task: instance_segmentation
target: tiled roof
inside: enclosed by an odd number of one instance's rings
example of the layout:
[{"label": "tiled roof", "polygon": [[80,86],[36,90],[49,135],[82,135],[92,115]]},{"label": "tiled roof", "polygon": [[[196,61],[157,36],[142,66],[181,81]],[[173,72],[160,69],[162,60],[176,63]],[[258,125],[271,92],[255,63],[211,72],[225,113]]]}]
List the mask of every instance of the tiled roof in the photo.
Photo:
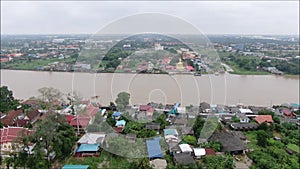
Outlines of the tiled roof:
[{"label": "tiled roof", "polygon": [[1,128],[0,131],[0,139],[1,137],[0,141],[1,145],[3,143],[12,142],[18,137],[20,132],[23,130],[24,130],[28,131],[29,130],[22,127],[8,127],[6,128]]},{"label": "tiled roof", "polygon": [[6,126],[13,126],[17,117],[23,114],[23,111],[20,109],[16,110],[11,110],[7,113],[5,117],[4,117],[0,120],[3,125]]},{"label": "tiled roof", "polygon": [[37,117],[40,116],[40,112],[36,109],[33,110],[27,113],[27,116],[31,122],[32,121]]},{"label": "tiled roof", "polygon": [[75,128],[78,124],[78,126],[85,128],[87,127],[91,119],[91,118],[84,116],[85,117],[78,116],[80,117],[76,117],[71,120],[70,125],[74,126]]},{"label": "tiled roof", "polygon": [[146,105],[140,105],[139,110],[142,111],[148,111],[151,107],[152,106]]},{"label": "tiled roof", "polygon": [[273,123],[273,120],[271,115],[259,115],[255,117],[255,120],[258,121],[256,122],[260,124],[264,122],[271,123]]}]

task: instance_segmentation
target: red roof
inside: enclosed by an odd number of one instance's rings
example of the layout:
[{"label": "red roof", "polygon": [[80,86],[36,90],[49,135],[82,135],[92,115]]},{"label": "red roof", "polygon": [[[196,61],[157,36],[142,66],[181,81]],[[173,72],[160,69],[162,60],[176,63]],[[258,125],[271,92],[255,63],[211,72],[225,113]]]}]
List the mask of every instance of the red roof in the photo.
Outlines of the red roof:
[{"label": "red roof", "polygon": [[96,107],[91,104],[90,103],[87,107],[87,115],[90,117],[94,117],[95,116],[98,111],[99,113],[99,108]]},{"label": "red roof", "polygon": [[115,132],[120,133],[122,133],[124,129],[123,127],[115,127],[113,128]]},{"label": "red roof", "polygon": [[15,121],[15,126],[22,127],[26,127],[29,122],[28,120],[23,119],[19,119]]},{"label": "red roof", "polygon": [[0,58],[0,61],[3,62],[8,62],[9,60],[9,58]]},{"label": "red roof", "polygon": [[37,100],[27,100],[23,102],[23,104],[30,105],[39,105],[39,102],[41,101]]},{"label": "red roof", "polygon": [[292,111],[288,109],[284,109],[280,111],[286,116],[290,116],[293,115]]},{"label": "red roof", "polygon": [[271,115],[259,115],[255,117],[255,120],[258,121],[256,122],[260,124],[264,122],[271,123],[273,123],[273,120]]},{"label": "red roof", "polygon": [[152,106],[146,105],[140,105],[139,108],[140,111],[148,111],[151,107]]},{"label": "red roof", "polygon": [[70,125],[70,123],[72,120],[73,119],[77,116],[71,115],[65,115],[66,119],[66,120]]},{"label": "red roof", "polygon": [[70,125],[74,126],[72,127],[77,127],[77,125],[82,128],[86,128],[88,125],[91,119],[91,118],[85,116],[79,117],[81,116],[77,117],[76,117],[71,120]]},{"label": "red roof", "polygon": [[215,156],[216,154],[215,150],[211,148],[205,148],[206,155],[210,155]]},{"label": "red roof", "polygon": [[40,112],[36,109],[33,110],[27,113],[27,117],[29,118],[30,122],[31,122],[35,119],[40,116]]},{"label": "red roof", "polygon": [[29,130],[22,127],[9,127],[7,128],[1,128],[0,131],[0,144],[1,144],[14,141],[19,135],[19,133],[23,130],[27,130],[27,131]]},{"label": "red roof", "polygon": [[11,110],[7,113],[5,117],[4,117],[0,120],[3,125],[6,126],[13,126],[17,117],[23,114],[23,111],[20,109],[16,110]]}]

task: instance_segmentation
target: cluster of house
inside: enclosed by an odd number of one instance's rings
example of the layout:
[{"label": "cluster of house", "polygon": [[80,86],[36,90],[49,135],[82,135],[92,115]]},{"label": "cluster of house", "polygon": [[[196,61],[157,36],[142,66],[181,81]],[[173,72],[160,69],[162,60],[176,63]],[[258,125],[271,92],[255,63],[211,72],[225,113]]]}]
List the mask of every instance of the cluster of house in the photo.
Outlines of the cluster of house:
[{"label": "cluster of house", "polygon": [[1,50],[0,59],[1,57],[1,62],[6,62],[11,61],[17,58],[23,59],[25,60],[29,58],[33,59],[60,58],[62,59],[68,57],[72,54],[80,52],[81,48],[81,47],[84,43],[84,41],[77,39],[79,40],[71,39],[64,39],[60,38],[62,39],[49,39],[33,41],[29,41],[31,42],[29,43],[21,41],[19,42],[23,44],[16,44],[16,48],[12,50]]},{"label": "cluster of house", "polygon": [[[40,101],[36,100],[27,100],[22,103],[31,107],[28,112],[24,112],[21,106],[18,107],[17,110],[11,110],[5,114],[0,113],[0,121],[3,127],[0,129],[1,133],[1,152],[7,152],[18,151],[18,149],[13,148],[12,144],[13,145],[17,144],[18,142],[17,138],[20,136],[20,133],[25,134],[25,135],[33,132],[34,131],[27,129],[31,126],[38,120],[44,120],[48,115],[59,113],[66,117],[66,121],[75,129],[76,133],[81,134],[85,133],[87,127],[92,121],[95,115],[95,114],[99,112],[99,108],[88,101],[84,101],[80,104],[75,107],[76,110],[81,113],[74,115],[70,114],[71,110],[70,106],[66,107],[62,110],[53,110],[52,112],[48,112],[40,108]],[[54,101],[53,104],[56,105],[62,104],[58,101]]]}]

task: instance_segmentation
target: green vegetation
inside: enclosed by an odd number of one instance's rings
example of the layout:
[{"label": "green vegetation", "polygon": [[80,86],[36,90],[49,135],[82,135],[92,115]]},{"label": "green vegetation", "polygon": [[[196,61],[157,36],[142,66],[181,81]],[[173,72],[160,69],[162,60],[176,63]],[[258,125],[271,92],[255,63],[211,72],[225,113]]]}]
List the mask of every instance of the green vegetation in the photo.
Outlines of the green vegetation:
[{"label": "green vegetation", "polygon": [[[12,162],[14,167],[26,167],[34,169],[46,168],[50,168],[50,166],[55,162],[53,160],[62,161],[69,157],[72,153],[73,147],[77,138],[75,134],[74,129],[66,122],[64,118],[59,115],[49,115],[43,120],[38,122],[34,127],[37,129],[33,135],[27,136],[23,135],[22,140],[24,147],[19,154],[12,154],[10,158]],[[34,145],[33,154],[28,154],[27,150],[30,145]],[[51,153],[55,153],[55,158],[52,157]]]},{"label": "green vegetation", "polygon": [[[276,124],[269,126],[263,123],[263,124],[259,126],[259,130],[255,131],[249,131],[245,132],[246,138],[250,141],[248,144],[248,148],[253,149],[253,151],[248,153],[248,156],[252,159],[254,163],[252,167],[254,169],[263,168],[267,169],[283,168],[292,169],[300,167],[298,162],[299,160],[299,148],[297,145],[299,142],[299,131],[297,126],[292,123],[288,123]],[[276,135],[281,135],[281,141],[275,140],[273,139],[273,135],[276,131]],[[288,148],[295,152],[295,153],[291,155],[287,153],[286,148]],[[269,114],[264,111],[263,113]]]},{"label": "green vegetation", "polygon": [[234,167],[234,161],[232,156],[228,155],[224,156],[205,156],[204,159],[205,165],[207,169],[225,169],[223,168],[229,169],[233,169]]},{"label": "green vegetation", "polygon": [[222,61],[229,65],[235,71],[231,73],[237,74],[248,75],[266,75],[271,73],[257,70],[257,67],[275,67],[279,70],[287,74],[298,75],[300,74],[300,68],[299,59],[293,59],[292,61],[288,61],[272,59],[270,63],[269,59],[265,59],[267,58],[260,59],[259,57],[253,56],[246,56],[236,53],[231,53],[219,52],[219,55]]},{"label": "green vegetation", "polygon": [[197,141],[196,137],[190,135],[186,135],[185,137],[184,135],[183,141],[188,144],[195,146],[197,145]]},{"label": "green vegetation", "polygon": [[129,104],[130,94],[125,92],[121,92],[120,94],[119,92],[117,99],[115,101],[117,105],[117,109],[120,111],[124,111],[127,105],[128,106]]},{"label": "green vegetation", "polygon": [[75,58],[69,57],[71,58],[61,59],[56,58],[46,59],[31,59],[25,60],[17,59],[10,62],[2,63],[1,64],[1,68],[8,69],[12,69],[29,70],[36,70],[41,67],[44,66],[48,66],[55,62],[60,62],[74,64],[76,60],[76,58]]},{"label": "green vegetation", "polygon": [[13,94],[14,93],[10,90],[9,90],[7,86],[1,86],[0,89],[0,112],[5,113],[7,113],[9,110],[16,109],[19,104],[19,102],[18,101],[14,99]]}]

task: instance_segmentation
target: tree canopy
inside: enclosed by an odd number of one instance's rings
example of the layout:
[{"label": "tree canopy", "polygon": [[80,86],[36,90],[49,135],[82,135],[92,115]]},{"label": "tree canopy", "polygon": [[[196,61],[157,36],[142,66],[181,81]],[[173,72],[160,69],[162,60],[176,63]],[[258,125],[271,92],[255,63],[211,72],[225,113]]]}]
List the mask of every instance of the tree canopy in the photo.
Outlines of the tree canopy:
[{"label": "tree canopy", "polygon": [[124,111],[126,107],[127,106],[129,105],[130,95],[130,94],[126,92],[123,92],[119,93],[116,100],[115,101],[117,105],[118,110],[120,111]]},{"label": "tree canopy", "polygon": [[14,93],[10,90],[9,90],[7,86],[4,86],[0,87],[0,112],[5,113],[9,111],[9,110],[16,109],[19,104],[19,102],[18,101],[14,99],[13,94]]}]

